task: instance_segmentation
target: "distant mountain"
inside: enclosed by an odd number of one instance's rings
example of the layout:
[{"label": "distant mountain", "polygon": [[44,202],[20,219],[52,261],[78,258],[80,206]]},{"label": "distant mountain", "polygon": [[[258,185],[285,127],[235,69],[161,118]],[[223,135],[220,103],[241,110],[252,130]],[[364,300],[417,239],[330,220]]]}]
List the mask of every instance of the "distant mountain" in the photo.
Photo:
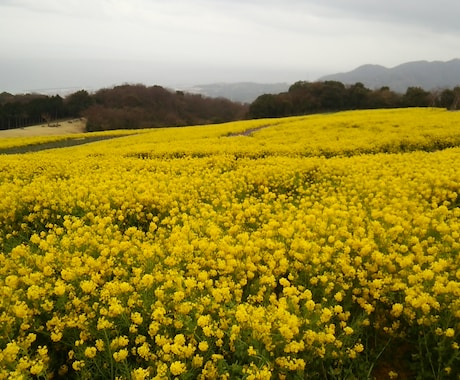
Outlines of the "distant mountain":
[{"label": "distant mountain", "polygon": [[404,93],[408,87],[420,87],[426,90],[430,90],[448,88],[452,88],[460,84],[460,59],[454,59],[446,62],[440,61],[427,62],[429,61],[418,61],[405,63],[392,68],[387,68],[383,66],[367,64],[359,67],[349,72],[329,75],[319,78],[319,81],[333,80],[348,84],[363,83],[367,88],[376,89],[387,86],[394,91]]},{"label": "distant mountain", "polygon": [[193,93],[201,94],[210,97],[219,97],[226,98],[232,101],[244,103],[251,103],[260,95],[269,93],[274,94],[287,91],[291,84],[283,83],[277,83],[265,84],[250,82],[239,82],[237,83],[218,83],[199,85],[182,89],[182,90]]}]

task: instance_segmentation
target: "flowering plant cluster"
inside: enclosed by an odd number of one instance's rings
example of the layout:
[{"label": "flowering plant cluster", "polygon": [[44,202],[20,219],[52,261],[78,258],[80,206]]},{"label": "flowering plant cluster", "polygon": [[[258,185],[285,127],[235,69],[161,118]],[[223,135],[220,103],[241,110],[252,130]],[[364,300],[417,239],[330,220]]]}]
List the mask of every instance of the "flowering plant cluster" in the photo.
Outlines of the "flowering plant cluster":
[{"label": "flowering plant cluster", "polygon": [[169,379],[211,379],[426,378],[447,379],[460,377],[459,333],[460,329],[460,148],[440,149],[444,141],[455,146],[460,139],[456,112],[413,110],[364,111],[298,118],[249,121],[213,126],[146,131],[138,135],[69,148],[0,157],[0,379],[34,378]]},{"label": "flowering plant cluster", "polygon": [[67,141],[72,146],[71,142],[79,141],[89,138],[93,139],[102,138],[119,137],[142,133],[146,131],[120,130],[113,131],[95,132],[90,134],[86,133],[59,134],[59,129],[56,130],[57,135],[36,136],[7,138],[0,138],[0,154],[12,148],[23,148],[25,153],[29,148],[47,144],[50,145],[54,143],[63,142]]}]

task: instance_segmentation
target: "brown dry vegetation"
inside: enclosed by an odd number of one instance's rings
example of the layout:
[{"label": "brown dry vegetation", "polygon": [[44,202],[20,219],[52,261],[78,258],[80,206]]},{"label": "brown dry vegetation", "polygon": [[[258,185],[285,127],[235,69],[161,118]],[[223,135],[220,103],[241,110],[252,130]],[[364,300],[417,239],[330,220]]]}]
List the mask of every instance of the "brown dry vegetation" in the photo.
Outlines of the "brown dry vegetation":
[{"label": "brown dry vegetation", "polygon": [[0,130],[0,138],[24,137],[43,136],[62,135],[69,134],[82,133],[86,131],[86,120],[82,118],[80,119],[74,119],[70,120],[60,121],[56,123],[52,123],[48,126],[46,123],[28,127],[22,128],[18,128],[6,130]]}]

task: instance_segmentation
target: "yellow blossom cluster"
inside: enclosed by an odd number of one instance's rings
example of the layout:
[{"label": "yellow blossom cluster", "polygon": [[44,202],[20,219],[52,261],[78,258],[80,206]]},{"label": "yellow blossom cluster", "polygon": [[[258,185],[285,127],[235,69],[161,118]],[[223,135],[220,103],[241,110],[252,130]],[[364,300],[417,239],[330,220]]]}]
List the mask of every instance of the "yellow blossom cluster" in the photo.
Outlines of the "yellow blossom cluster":
[{"label": "yellow blossom cluster", "polygon": [[[460,328],[460,159],[458,114],[444,111],[415,109],[353,112],[297,118],[257,120],[219,125],[145,131],[138,135],[68,148],[0,157],[0,379],[51,377],[130,379],[221,379],[366,378],[371,375],[395,378],[399,374],[425,374],[427,378],[457,378],[460,374],[459,332]],[[396,354],[407,360],[392,360]]]},{"label": "yellow blossom cluster", "polygon": [[146,158],[167,158],[200,157],[226,153],[239,157],[263,158],[269,156],[309,157],[320,156],[328,157],[364,154],[409,152],[417,150],[434,151],[457,146],[460,142],[460,132],[458,128],[460,121],[460,114],[436,108],[418,108],[413,109],[398,109],[355,111],[342,112],[324,115],[313,115],[276,119],[264,119],[205,126],[200,127],[174,128],[153,131],[148,137],[141,135],[132,138],[136,143],[127,145],[124,139],[115,139],[104,146],[108,149],[112,149],[116,152],[123,150],[125,155]]}]

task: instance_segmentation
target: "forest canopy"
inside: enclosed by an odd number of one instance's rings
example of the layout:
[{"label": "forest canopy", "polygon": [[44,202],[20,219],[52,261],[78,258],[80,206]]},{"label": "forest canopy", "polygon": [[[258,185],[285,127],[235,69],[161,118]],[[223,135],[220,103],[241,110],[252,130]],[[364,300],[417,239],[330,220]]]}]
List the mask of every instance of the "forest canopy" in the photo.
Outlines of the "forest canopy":
[{"label": "forest canopy", "polygon": [[275,95],[267,94],[259,96],[249,107],[249,116],[253,118],[290,116],[324,112],[328,112],[345,110],[414,107],[438,107],[450,109],[457,109],[460,105],[460,87],[458,86],[453,89],[445,89],[441,91],[427,91],[419,87],[409,87],[404,94],[394,92],[387,86],[374,90],[367,89],[362,83],[346,86],[342,83],[337,81],[311,82],[299,81],[290,86],[289,91]]},{"label": "forest canopy", "polygon": [[64,98],[58,95],[50,96],[36,94],[16,95],[5,93],[0,94],[0,130],[19,128],[67,118],[83,117],[87,118],[87,131],[93,131],[119,129],[132,129],[166,127],[218,123],[242,119],[247,115],[248,106],[222,98],[208,98],[201,95],[168,90],[160,86],[129,85],[127,84],[108,89],[101,89],[91,95],[83,89]]}]

